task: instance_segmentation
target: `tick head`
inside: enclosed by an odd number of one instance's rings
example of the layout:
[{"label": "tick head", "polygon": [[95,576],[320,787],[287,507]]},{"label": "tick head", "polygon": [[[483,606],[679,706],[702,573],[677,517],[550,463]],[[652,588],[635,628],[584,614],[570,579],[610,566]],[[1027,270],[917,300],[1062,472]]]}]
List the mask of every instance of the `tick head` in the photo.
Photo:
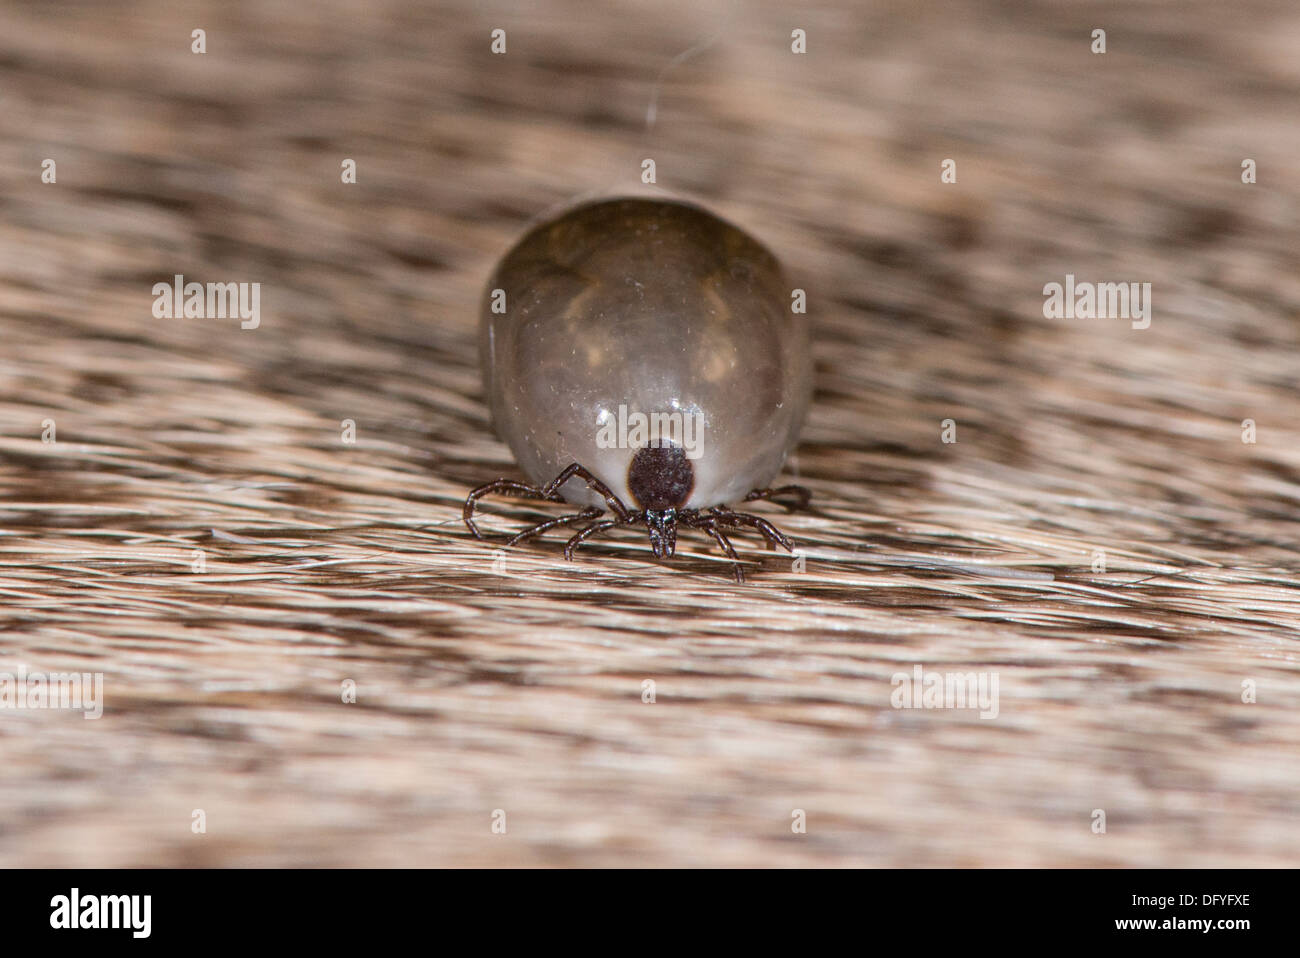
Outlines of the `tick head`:
[{"label": "tick head", "polygon": [[692,465],[680,446],[666,442],[660,442],[637,450],[628,469],[628,488],[637,503],[644,511],[652,549],[657,558],[673,556],[675,550],[678,509],[684,506],[694,486],[694,473]]}]

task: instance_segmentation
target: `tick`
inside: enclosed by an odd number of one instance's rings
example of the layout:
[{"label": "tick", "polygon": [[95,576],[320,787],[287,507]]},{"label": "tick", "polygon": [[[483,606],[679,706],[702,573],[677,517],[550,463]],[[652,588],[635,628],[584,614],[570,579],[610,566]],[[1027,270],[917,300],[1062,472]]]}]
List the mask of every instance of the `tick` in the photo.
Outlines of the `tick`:
[{"label": "tick", "polygon": [[586,203],[532,229],[504,256],[489,280],[481,316],[480,349],[485,388],[495,428],[531,482],[497,479],[470,492],[462,516],[472,534],[482,539],[473,517],[476,502],[493,493],[573,504],[582,510],[535,524],[509,539],[510,546],[557,527],[582,524],[563,549],[567,560],[586,539],[619,525],[645,525],[655,557],[673,557],[678,525],[706,532],[733,563],[737,582],[744,573],[727,533],[747,528],[793,553],[793,543],[764,517],[731,510],[727,503],[771,498],[790,507],[806,505],[811,494],[801,486],[767,487],[796,443],[812,394],[812,368],[805,315],[791,309],[791,293],[776,257],[746,233],[696,205],[655,199],[625,198]]}]

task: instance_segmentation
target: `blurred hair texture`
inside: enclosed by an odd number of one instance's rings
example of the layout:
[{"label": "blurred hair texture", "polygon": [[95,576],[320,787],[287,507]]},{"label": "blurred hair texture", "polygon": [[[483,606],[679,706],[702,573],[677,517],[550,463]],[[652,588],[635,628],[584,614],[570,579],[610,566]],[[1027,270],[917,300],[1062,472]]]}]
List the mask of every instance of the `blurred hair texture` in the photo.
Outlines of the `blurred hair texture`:
[{"label": "blurred hair texture", "polygon": [[[235,865],[1293,865],[1300,853],[1296,588],[1300,452],[1297,363],[1300,9],[1288,2],[859,4],[536,3],[9,3],[0,10],[0,445],[0,668],[105,672],[102,720],[45,711],[0,711],[0,863],[10,866]],[[579,198],[624,193],[680,196],[708,206],[769,244],[808,299],[819,390],[789,476],[814,489],[817,511],[781,519],[805,553],[805,571],[747,541],[751,583],[738,589],[707,539],[682,536],[674,562],[653,563],[641,532],[615,532],[566,565],[554,540],[508,551],[470,539],[458,516],[467,489],[516,468],[488,425],[475,354],[478,305],[490,267],[529,224]],[[1042,288],[1071,274],[1086,282],[1151,282],[1153,322],[1044,318]],[[998,674],[1000,714],[891,708],[892,677],[920,665],[936,672]],[[151,315],[152,285],[185,281],[262,283],[261,323]],[[489,507],[484,530],[499,536],[547,510],[509,501]],[[493,810],[507,813],[508,835],[492,835]],[[491,53],[491,30],[506,30],[506,53]]]}]

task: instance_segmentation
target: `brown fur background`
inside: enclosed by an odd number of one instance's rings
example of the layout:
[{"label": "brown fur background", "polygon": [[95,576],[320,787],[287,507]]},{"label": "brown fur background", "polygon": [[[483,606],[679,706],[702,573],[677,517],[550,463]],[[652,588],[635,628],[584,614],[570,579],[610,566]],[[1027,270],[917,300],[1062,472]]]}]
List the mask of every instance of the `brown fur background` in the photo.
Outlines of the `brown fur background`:
[{"label": "brown fur background", "polygon": [[[141,3],[9,3],[0,13],[0,627],[0,670],[103,671],[106,714],[0,710],[0,863],[8,865],[1295,865],[1299,851],[1300,399],[1300,190],[1300,11],[1290,2],[829,4],[323,2]],[[790,475],[813,488],[818,512],[779,519],[808,555],[804,573],[746,539],[752,582],[738,588],[707,538],[686,534],[675,562],[655,564],[642,534],[616,531],[567,565],[555,538],[505,553],[469,538],[458,518],[468,488],[515,468],[486,426],[474,341],[479,300],[489,268],[530,222],[580,196],[653,191],[698,200],[767,242],[810,298],[819,392]],[[262,282],[261,327],[214,319],[153,319],[151,286],[178,273],[196,282]],[[1000,676],[1000,714],[890,708],[891,676],[914,667]],[[1043,285],[1078,279],[1152,283],[1153,321],[1043,319]],[[484,526],[498,537],[547,510],[501,501]],[[644,157],[657,160],[657,186],[639,184]],[[489,53],[493,28],[507,30],[507,54]],[[1242,159],[1258,161],[1259,183],[1241,183]],[[808,53],[790,53],[792,29],[807,30]],[[342,159],[357,160],[357,184],[340,183]],[[207,30],[207,53],[190,53],[192,29]],[[957,184],[940,184],[943,159],[956,159]],[[57,160],[57,183],[40,182],[42,159]],[[1107,30],[1107,53],[1089,52],[1096,27]],[[807,812],[807,834],[791,833],[792,810]]]}]

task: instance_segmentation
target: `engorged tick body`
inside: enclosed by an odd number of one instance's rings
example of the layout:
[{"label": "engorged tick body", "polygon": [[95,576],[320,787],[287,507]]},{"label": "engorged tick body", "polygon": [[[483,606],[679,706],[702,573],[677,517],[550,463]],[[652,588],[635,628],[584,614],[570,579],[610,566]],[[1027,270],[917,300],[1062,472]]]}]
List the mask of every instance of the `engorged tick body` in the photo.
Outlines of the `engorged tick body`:
[{"label": "engorged tick body", "polygon": [[770,544],[793,550],[790,541],[761,517],[730,511],[727,503],[788,494],[803,504],[809,494],[799,486],[765,489],[794,445],[811,399],[812,372],[805,316],[791,310],[791,291],[774,256],[747,234],[700,208],[680,202],[627,198],[584,204],[532,230],[504,257],[489,280],[481,320],[481,359],[494,425],[533,484],[501,479],[472,491],[465,504],[464,520],[477,537],[472,511],[478,499],[494,491],[574,504],[585,508],[527,529],[511,543],[561,525],[588,522],[565,546],[566,559],[585,538],[618,524],[645,523],[656,556],[672,556],[679,522],[711,535],[730,559],[738,559],[725,533],[742,526],[758,530]]}]

